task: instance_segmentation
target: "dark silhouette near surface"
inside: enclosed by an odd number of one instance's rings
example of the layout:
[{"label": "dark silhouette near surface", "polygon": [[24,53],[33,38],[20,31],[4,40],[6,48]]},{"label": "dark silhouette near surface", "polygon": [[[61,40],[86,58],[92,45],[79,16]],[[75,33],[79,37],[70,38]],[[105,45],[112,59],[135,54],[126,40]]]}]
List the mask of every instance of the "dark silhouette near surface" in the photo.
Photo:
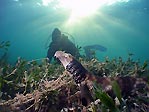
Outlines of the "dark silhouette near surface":
[{"label": "dark silhouette near surface", "polygon": [[107,48],[103,46],[96,44],[92,45],[90,45],[83,47],[85,52],[86,58],[90,59],[94,58],[94,55],[95,51],[93,50],[97,50],[103,52],[107,51]]},{"label": "dark silhouette near surface", "polygon": [[[80,53],[79,52],[79,48],[77,48],[73,42],[68,39],[68,36],[65,35],[61,33],[61,31],[57,28],[56,27],[52,33],[52,41],[49,46],[49,48],[47,53],[47,57],[49,60],[50,63],[51,61],[54,56],[55,52],[61,50],[61,51],[65,51],[66,53],[70,53],[72,55],[77,58],[81,57]],[[95,49],[96,50],[103,52],[107,51],[107,48],[103,46],[96,44],[92,44],[94,45],[88,45],[84,47],[83,46],[85,53],[85,57],[88,59],[96,58],[94,57],[95,53]]]},{"label": "dark silhouette near surface", "polygon": [[52,59],[53,58],[56,51],[61,50],[71,54],[76,57],[76,58],[80,56],[79,51],[73,42],[72,42],[67,38],[69,37],[61,33],[61,31],[57,28],[56,27],[52,33],[52,41],[49,46],[48,52],[47,53],[47,57],[49,60],[50,63]]}]

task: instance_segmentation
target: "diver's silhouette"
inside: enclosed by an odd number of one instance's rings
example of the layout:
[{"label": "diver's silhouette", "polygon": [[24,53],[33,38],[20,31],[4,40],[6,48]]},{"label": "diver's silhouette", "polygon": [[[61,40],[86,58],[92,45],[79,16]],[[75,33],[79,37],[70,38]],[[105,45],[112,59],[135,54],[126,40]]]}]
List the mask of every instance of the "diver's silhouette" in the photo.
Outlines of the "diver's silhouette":
[{"label": "diver's silhouette", "polygon": [[90,59],[94,58],[94,53],[95,51],[93,50],[97,50],[103,52],[107,51],[107,48],[101,45],[95,44],[91,45],[88,45],[83,47],[85,52],[86,58]]},{"label": "diver's silhouette", "polygon": [[47,57],[49,60],[50,63],[52,59],[52,57],[54,57],[55,52],[59,50],[61,50],[71,54],[76,57],[76,58],[80,56],[79,51],[73,42],[72,42],[67,38],[69,37],[61,33],[61,31],[57,28],[56,27],[52,33],[52,41],[49,46],[48,52],[47,53]]},{"label": "diver's silhouette", "polygon": [[[55,52],[61,50],[61,51],[65,51],[66,53],[70,53],[72,55],[77,58],[81,57],[80,52],[79,54],[79,49],[77,48],[73,42],[68,39],[68,36],[65,35],[61,33],[61,31],[57,28],[56,27],[52,33],[52,41],[49,46],[48,52],[47,53],[47,57],[49,60],[50,63],[51,61],[54,56]],[[84,47],[83,47],[85,52],[85,56],[87,59],[91,59],[95,57],[94,56],[92,52],[92,50],[96,50],[101,51],[103,52],[107,50],[108,49],[103,46],[96,44],[92,44],[94,45],[88,45]]]}]

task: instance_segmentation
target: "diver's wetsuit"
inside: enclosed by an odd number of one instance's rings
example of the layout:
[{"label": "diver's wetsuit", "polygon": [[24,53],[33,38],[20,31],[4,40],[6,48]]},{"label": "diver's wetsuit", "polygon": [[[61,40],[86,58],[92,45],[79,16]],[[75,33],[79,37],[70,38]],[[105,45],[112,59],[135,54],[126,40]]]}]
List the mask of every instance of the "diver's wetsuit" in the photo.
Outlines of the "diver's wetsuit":
[{"label": "diver's wetsuit", "polygon": [[[62,51],[66,51],[64,52],[69,53],[73,56],[77,58],[80,57],[81,57],[81,56],[78,49],[76,48],[75,44],[70,41],[66,35],[60,33],[62,32],[57,28],[56,27],[52,33],[52,41],[49,46],[48,53],[47,51],[47,56],[49,60],[50,63],[52,59],[52,57],[54,57],[55,52],[60,50]],[[83,47],[85,52],[86,58],[90,59],[94,58],[93,55],[92,49],[93,50],[98,50],[104,52],[108,49],[103,46],[96,44],[93,45],[88,45],[84,47]]]},{"label": "diver's wetsuit", "polygon": [[61,34],[60,30],[56,28],[55,28],[53,32],[52,33],[52,41],[49,46],[48,53],[47,51],[47,56],[49,60],[49,63],[52,59],[52,57],[54,57],[55,52],[59,50],[61,50],[71,54],[76,57],[79,57],[80,56],[79,52],[74,43],[71,42],[68,38],[68,37],[63,34]]}]

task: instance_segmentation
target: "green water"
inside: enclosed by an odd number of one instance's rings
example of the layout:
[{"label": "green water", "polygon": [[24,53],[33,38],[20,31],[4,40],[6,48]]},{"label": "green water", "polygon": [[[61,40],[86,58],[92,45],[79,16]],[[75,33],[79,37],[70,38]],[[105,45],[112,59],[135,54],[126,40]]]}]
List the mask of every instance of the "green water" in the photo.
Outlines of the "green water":
[{"label": "green water", "polygon": [[[59,2],[59,0],[51,0],[44,2],[47,0],[0,0],[0,41],[10,41],[11,44],[7,52],[7,57],[10,63],[16,62],[17,57],[21,57],[27,60],[32,60],[40,58],[45,58],[47,54],[47,47],[51,41],[51,37],[50,36],[54,28],[57,27],[63,32],[67,32],[74,37],[69,36],[69,39],[73,41],[76,45],[83,46],[95,44],[101,45],[107,48],[107,52],[96,51],[96,54],[99,60],[103,60],[107,56],[110,58],[122,56],[124,59],[128,57],[128,53],[134,53],[133,59],[142,59],[140,61],[149,60],[149,21],[149,0],[113,0],[116,1],[110,4],[105,4],[97,8],[95,12],[85,17],[81,17],[75,18],[75,20],[69,23],[73,11],[69,9],[71,8],[63,7]],[[96,1],[92,1],[96,4],[100,4],[100,0]],[[1,49],[0,53],[1,55],[5,52]],[[82,11],[85,4],[85,3],[82,6]],[[78,1],[78,5],[80,4]]]}]

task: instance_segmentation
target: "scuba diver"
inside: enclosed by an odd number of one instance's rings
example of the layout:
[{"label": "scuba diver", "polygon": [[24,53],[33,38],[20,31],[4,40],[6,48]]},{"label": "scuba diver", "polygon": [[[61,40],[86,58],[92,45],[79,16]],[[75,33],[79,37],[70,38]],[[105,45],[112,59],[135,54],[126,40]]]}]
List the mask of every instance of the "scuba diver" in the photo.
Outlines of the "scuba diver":
[{"label": "scuba diver", "polygon": [[107,51],[107,48],[103,46],[96,44],[92,45],[89,45],[84,47],[83,46],[85,53],[87,59],[92,59],[96,57],[94,57],[95,53],[95,49],[96,50],[103,52]]},{"label": "scuba diver", "polygon": [[67,38],[69,37],[61,33],[61,31],[57,28],[56,27],[52,33],[52,41],[49,46],[48,52],[47,53],[47,57],[49,60],[50,63],[52,59],[53,58],[56,51],[61,50],[71,54],[75,57],[78,58],[80,56],[78,48],[75,46],[76,45]]},{"label": "scuba diver", "polygon": [[[55,52],[61,50],[61,51],[65,51],[66,53],[70,53],[72,55],[76,58],[82,57],[84,56],[81,56],[79,52],[79,48],[76,47],[75,44],[68,39],[68,36],[65,35],[61,33],[61,31],[57,28],[56,27],[52,33],[52,41],[49,46],[49,48],[47,53],[47,57],[49,60],[50,63],[51,61],[54,56]],[[96,44],[92,44],[94,45],[88,45],[84,47],[83,46],[85,53],[85,57],[88,59],[96,58],[94,56],[95,52],[94,50],[102,51],[103,52],[107,50],[108,49],[103,46]]]}]

